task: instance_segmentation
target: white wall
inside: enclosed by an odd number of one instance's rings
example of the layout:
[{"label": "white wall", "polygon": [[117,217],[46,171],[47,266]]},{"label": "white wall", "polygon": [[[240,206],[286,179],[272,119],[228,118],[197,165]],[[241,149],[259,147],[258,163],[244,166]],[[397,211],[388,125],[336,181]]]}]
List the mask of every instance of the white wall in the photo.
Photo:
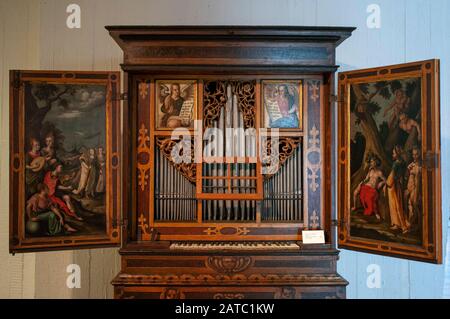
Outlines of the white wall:
[{"label": "white wall", "polygon": [[[346,0],[342,1],[324,0],[233,0],[229,1],[213,0],[152,0],[89,0],[64,0],[20,1],[0,0],[0,16],[1,100],[1,150],[8,149],[8,93],[7,70],[17,68],[96,70],[118,70],[122,53],[104,29],[104,25],[125,24],[178,24],[323,25],[355,26],[359,29],[338,48],[337,59],[343,70],[347,70],[433,58],[441,58],[442,84],[441,123],[448,123],[450,119],[448,92],[450,88],[450,72],[448,59],[450,55],[450,25],[446,20],[450,15],[450,7],[447,0]],[[119,270],[119,258],[115,249],[102,249],[73,252],[41,253],[12,257],[7,255],[8,187],[8,157],[6,152],[2,152],[0,160],[0,242],[0,296],[75,297],[112,297],[112,290],[109,282]],[[441,298],[445,267],[347,251],[342,251],[339,271],[349,281],[348,298]],[[450,152],[450,127],[442,124],[442,153],[443,195],[450,191],[450,162],[446,161]],[[82,269],[82,289],[70,290],[65,287],[65,268],[68,263],[79,263]],[[65,28],[66,7],[70,2],[81,5],[82,23],[80,30]],[[366,25],[366,8],[371,2],[381,6],[381,29],[368,29]],[[366,287],[367,266],[373,263],[380,265],[382,273],[382,286],[378,289],[370,289]],[[444,196],[443,208],[444,222],[448,220],[449,200]]]}]

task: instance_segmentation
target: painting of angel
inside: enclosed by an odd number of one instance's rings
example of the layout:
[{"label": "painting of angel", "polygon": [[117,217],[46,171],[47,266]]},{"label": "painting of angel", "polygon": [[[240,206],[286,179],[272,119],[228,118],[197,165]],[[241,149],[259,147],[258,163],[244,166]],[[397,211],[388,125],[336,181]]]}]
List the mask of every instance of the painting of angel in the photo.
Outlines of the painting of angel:
[{"label": "painting of angel", "polygon": [[265,119],[265,127],[268,128],[293,129],[297,129],[301,128],[301,104],[300,91],[301,81],[263,81],[263,99]]},{"label": "painting of angel", "polygon": [[156,81],[156,94],[157,98],[156,109],[156,129],[174,129],[179,127],[192,128],[193,129],[197,106],[197,85],[196,81],[177,81],[166,80],[162,81]]}]

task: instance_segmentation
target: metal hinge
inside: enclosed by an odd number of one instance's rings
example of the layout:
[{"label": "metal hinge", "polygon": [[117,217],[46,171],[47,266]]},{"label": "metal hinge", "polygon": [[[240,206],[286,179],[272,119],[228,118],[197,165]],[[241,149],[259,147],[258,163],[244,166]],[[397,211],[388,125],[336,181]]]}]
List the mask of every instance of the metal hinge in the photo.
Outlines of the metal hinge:
[{"label": "metal hinge", "polygon": [[120,93],[117,99],[117,94],[113,93],[112,100],[117,101],[127,101],[128,99],[128,93],[126,92],[122,93]]},{"label": "metal hinge", "polygon": [[331,225],[335,227],[342,227],[346,225],[346,221],[342,219],[341,220],[333,219],[331,221]]},{"label": "metal hinge", "polygon": [[424,154],[423,161],[423,167],[427,169],[434,169],[438,167],[439,165],[439,158],[438,154],[430,151],[428,151]]},{"label": "metal hinge", "polygon": [[331,94],[330,99],[330,103],[334,103],[339,102],[337,103],[344,102],[343,100],[339,100],[337,95],[333,94]]},{"label": "metal hinge", "polygon": [[116,219],[114,219],[112,223],[113,228],[116,228],[118,226],[122,227],[127,226],[127,220],[122,219],[119,221]]},{"label": "metal hinge", "polygon": [[15,89],[20,89],[21,83],[20,79],[21,77],[20,71],[15,71],[13,72],[12,87]]}]

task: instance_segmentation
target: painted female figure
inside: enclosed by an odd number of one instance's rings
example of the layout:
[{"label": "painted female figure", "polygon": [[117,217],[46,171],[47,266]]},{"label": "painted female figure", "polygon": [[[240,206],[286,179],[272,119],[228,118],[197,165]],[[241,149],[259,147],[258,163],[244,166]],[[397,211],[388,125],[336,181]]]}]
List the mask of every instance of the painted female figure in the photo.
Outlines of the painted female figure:
[{"label": "painted female figure", "polygon": [[55,139],[53,133],[49,133],[45,138],[45,145],[42,149],[42,154],[45,158],[47,165],[47,166],[51,166],[55,164],[57,161],[56,157],[55,144]]},{"label": "painted female figure", "polygon": [[78,185],[77,189],[72,192],[77,195],[80,194],[82,195],[82,192],[84,192],[86,187],[89,175],[91,168],[91,163],[89,154],[87,149],[81,155],[79,158],[80,164],[80,176]]},{"label": "painted female figure", "polygon": [[299,122],[297,113],[298,109],[298,106],[295,101],[295,97],[289,93],[287,85],[283,84],[278,86],[278,89],[274,99],[276,102],[281,113],[282,117],[278,119],[270,122],[270,127],[275,128],[296,128],[299,126]]},{"label": "painted female figure", "polygon": [[87,180],[86,182],[85,195],[88,198],[94,198],[95,196],[95,191],[98,173],[98,167],[97,163],[95,149],[90,147],[89,152],[89,156],[90,168]]},{"label": "painted female figure", "polygon": [[95,193],[103,193],[105,192],[106,184],[106,161],[105,154],[103,149],[104,148],[100,146],[97,151],[98,172],[98,179],[95,191],[97,192]]},{"label": "painted female figure", "polygon": [[396,145],[392,152],[393,162],[392,169],[386,181],[385,188],[387,195],[388,200],[390,217],[391,221],[391,229],[396,230],[400,229],[404,233],[408,233],[410,225],[406,218],[405,214],[404,199],[403,201],[402,179],[404,175],[405,165],[402,159],[402,150],[400,146]]},{"label": "painted female figure", "polygon": [[42,181],[43,177],[45,161],[44,157],[41,156],[40,145],[39,141],[35,138],[30,138],[30,145],[31,149],[25,154],[26,168],[25,177],[27,194],[29,195],[33,194],[37,192],[37,185]]},{"label": "painted female figure", "polygon": [[38,184],[37,188],[38,192],[31,197],[27,202],[26,207],[26,212],[28,219],[26,226],[27,232],[31,234],[35,234],[40,232],[41,223],[46,223],[46,232],[50,235],[58,235],[64,230],[68,232],[75,232],[77,231],[65,222],[63,217],[58,209],[49,198],[49,187],[45,184]]}]

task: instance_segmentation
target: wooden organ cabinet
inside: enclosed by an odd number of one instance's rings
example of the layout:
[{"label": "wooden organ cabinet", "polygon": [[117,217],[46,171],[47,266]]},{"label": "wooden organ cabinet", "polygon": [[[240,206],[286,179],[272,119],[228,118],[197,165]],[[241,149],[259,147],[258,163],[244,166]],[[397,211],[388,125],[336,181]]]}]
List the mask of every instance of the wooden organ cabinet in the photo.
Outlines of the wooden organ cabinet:
[{"label": "wooden organ cabinet", "polygon": [[[124,52],[125,92],[123,138],[123,219],[121,256],[123,268],[113,281],[116,298],[345,298],[347,281],[335,271],[338,257],[332,212],[333,120],[334,104],[335,48],[350,35],[354,28],[316,27],[241,27],[215,26],[189,27],[151,26],[108,26],[107,30]],[[290,91],[286,111],[295,105],[296,110],[290,118],[295,123],[277,126],[274,121],[284,115],[270,109],[274,99],[283,95],[288,87]],[[325,244],[302,244],[302,230],[325,230]],[[184,103],[177,103],[176,96],[182,96]],[[180,112],[171,118],[173,107]],[[279,165],[273,166],[269,160],[276,159]]]}]

